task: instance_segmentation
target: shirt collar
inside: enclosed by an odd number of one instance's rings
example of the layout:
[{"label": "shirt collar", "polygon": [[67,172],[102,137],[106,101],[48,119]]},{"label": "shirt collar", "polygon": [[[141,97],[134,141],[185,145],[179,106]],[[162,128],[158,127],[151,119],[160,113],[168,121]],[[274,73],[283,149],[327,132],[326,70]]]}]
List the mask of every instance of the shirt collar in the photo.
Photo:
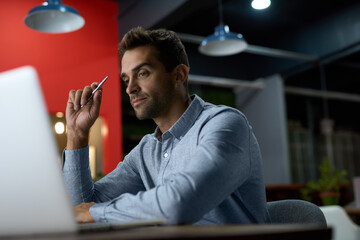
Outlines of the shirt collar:
[{"label": "shirt collar", "polygon": [[[197,118],[200,114],[204,108],[205,103],[200,97],[195,94],[195,95],[191,95],[192,101],[186,110],[182,115],[176,122],[167,132],[171,133],[175,138],[181,139],[193,125]],[[162,139],[161,134],[161,133],[158,127],[157,127],[154,132],[154,136],[158,141],[158,139]],[[165,131],[165,133],[163,135],[167,133]]]}]

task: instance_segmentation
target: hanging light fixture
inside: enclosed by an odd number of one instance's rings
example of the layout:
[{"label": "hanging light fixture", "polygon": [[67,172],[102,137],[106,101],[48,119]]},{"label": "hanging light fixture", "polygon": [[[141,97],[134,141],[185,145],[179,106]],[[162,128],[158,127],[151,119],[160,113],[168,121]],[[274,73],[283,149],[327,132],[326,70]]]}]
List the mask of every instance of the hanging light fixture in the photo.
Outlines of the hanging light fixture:
[{"label": "hanging light fixture", "polygon": [[268,8],[271,4],[271,0],[253,0],[251,4],[251,5],[254,9],[261,10]]},{"label": "hanging light fixture", "polygon": [[77,30],[81,28],[85,24],[85,20],[81,16],[78,11],[73,8],[69,6],[63,5],[60,0],[48,0],[42,4],[32,9],[26,17],[25,20],[25,24],[29,27],[35,30],[48,33],[65,33]]},{"label": "hanging light fixture", "polygon": [[214,34],[209,36],[203,40],[199,47],[199,52],[206,55],[213,56],[226,56],[236,54],[241,52],[245,50],[248,45],[246,41],[241,34],[234,33],[230,32],[229,27],[223,24],[222,13],[222,4],[221,0],[219,0],[219,9],[220,23],[215,29]]}]

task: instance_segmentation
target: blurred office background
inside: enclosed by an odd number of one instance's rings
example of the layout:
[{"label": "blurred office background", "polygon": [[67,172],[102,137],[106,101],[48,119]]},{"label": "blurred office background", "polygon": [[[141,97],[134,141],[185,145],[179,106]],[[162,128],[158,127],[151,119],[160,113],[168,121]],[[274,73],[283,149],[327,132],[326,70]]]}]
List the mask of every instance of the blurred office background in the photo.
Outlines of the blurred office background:
[{"label": "blurred office background", "polygon": [[[216,104],[224,104],[236,107],[245,113],[253,127],[262,150],[267,184],[287,184],[294,183],[303,184],[318,177],[317,167],[325,157],[337,167],[348,171],[350,178],[360,174],[360,139],[358,123],[360,119],[357,113],[360,99],[359,91],[360,63],[359,55],[360,31],[360,3],[356,1],[296,1],[273,0],[267,9],[259,10],[252,8],[250,0],[223,0],[221,10],[217,0],[188,1],[119,1],[119,34],[120,38],[131,27],[139,25],[149,28],[168,28],[180,34],[188,53],[191,67],[190,84],[191,91]],[[242,34],[248,44],[248,49],[234,55],[213,57],[202,54],[198,50],[201,40],[214,33],[215,27],[219,25],[220,16],[231,32]],[[124,137],[135,138],[135,131],[129,131]],[[123,120],[127,115],[123,110]]]},{"label": "blurred office background", "polygon": [[[303,184],[318,177],[317,167],[324,157],[328,159],[338,168],[347,170],[350,178],[360,175],[360,132],[358,111],[360,100],[359,88],[360,74],[360,2],[355,0],[340,1],[310,0],[272,0],[268,9],[256,10],[251,5],[252,0],[153,0],[64,0],[63,4],[70,5],[78,10],[85,20],[85,25],[77,31],[61,34],[42,33],[28,28],[23,21],[30,9],[43,2],[36,0],[0,1],[0,71],[24,65],[32,65],[38,70],[49,112],[54,125],[59,122],[58,130],[66,126],[64,115],[68,90],[78,89],[94,81],[100,81],[106,74],[110,77],[104,88],[104,98],[99,120],[93,129],[91,139],[94,175],[109,173],[125,155],[136,145],[143,135],[154,131],[155,126],[152,121],[138,122],[129,104],[119,77],[120,68],[117,56],[117,42],[131,27],[142,26],[147,29],[166,28],[179,33],[188,53],[191,69],[189,78],[190,90],[210,102],[232,106],[242,110],[248,118],[259,141],[263,157],[266,185]],[[242,52],[227,56],[208,56],[199,52],[199,45],[206,37],[212,35],[221,18],[233,33],[241,33],[248,45]],[[59,146],[59,157],[65,145],[65,134],[60,130],[56,135]]]}]

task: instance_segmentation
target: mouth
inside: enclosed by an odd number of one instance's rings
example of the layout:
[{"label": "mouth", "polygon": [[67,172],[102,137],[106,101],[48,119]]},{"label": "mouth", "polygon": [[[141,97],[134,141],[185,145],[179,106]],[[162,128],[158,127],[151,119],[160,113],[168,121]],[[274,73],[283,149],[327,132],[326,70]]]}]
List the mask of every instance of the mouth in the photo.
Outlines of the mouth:
[{"label": "mouth", "polygon": [[147,99],[144,97],[142,98],[137,98],[132,100],[132,102],[131,102],[133,107],[135,107],[145,101]]}]

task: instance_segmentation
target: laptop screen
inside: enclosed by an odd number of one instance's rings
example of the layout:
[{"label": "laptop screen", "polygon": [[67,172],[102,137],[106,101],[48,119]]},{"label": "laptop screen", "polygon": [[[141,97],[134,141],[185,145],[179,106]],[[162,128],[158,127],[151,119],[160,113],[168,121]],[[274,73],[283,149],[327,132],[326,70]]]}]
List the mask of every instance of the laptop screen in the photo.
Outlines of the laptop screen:
[{"label": "laptop screen", "polygon": [[0,189],[1,193],[0,202],[0,236],[17,234],[63,232],[76,231],[76,225],[72,208],[63,181],[59,164],[57,158],[57,150],[55,138],[52,132],[49,116],[47,112],[36,69],[26,66],[0,73],[0,109],[1,113],[0,122],[0,170]]}]

